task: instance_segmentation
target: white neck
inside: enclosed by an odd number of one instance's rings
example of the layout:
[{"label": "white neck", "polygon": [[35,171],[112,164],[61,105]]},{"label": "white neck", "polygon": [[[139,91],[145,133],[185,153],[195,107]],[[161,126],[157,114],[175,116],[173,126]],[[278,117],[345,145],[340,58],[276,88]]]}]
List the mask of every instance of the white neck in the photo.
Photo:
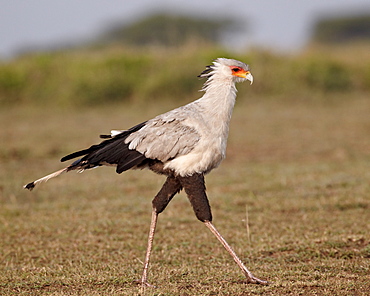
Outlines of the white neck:
[{"label": "white neck", "polygon": [[232,112],[235,104],[236,96],[237,91],[235,86],[235,82],[231,78],[218,77],[214,75],[206,82],[203,89],[206,93],[200,99],[196,101],[202,109],[203,114],[207,117],[206,119],[212,129],[221,128],[220,132],[227,137],[229,123],[231,118]]}]

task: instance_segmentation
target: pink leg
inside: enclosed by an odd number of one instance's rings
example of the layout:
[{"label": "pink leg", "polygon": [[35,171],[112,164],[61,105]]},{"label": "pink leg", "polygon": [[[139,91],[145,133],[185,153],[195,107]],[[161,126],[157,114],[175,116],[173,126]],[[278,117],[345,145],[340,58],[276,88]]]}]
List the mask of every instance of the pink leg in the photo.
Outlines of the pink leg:
[{"label": "pink leg", "polygon": [[144,263],[144,267],[142,277],[140,282],[142,286],[142,287],[149,286],[154,287],[147,282],[147,278],[149,265],[150,257],[152,249],[154,236],[157,222],[158,215],[155,209],[153,208],[151,221],[149,234],[148,238],[148,242],[145,259]]},{"label": "pink leg", "polygon": [[265,280],[261,280],[255,277],[245,266],[230,246],[226,241],[221,235],[215,227],[210,221],[205,221],[204,223],[217,238],[233,258],[234,260],[245,275],[248,283],[252,283],[266,285],[269,283]]}]

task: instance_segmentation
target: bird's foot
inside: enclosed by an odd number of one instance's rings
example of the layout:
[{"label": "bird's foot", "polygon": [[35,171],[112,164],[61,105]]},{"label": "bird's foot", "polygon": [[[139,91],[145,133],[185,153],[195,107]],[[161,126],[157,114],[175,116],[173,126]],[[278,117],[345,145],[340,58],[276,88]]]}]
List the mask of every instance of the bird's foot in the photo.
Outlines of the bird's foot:
[{"label": "bird's foot", "polygon": [[135,284],[141,285],[141,286],[143,289],[147,287],[154,288],[155,288],[157,287],[153,285],[148,283],[147,281],[137,280],[133,282],[137,283]]},{"label": "bird's foot", "polygon": [[248,285],[249,283],[253,284],[268,285],[269,283],[268,281],[264,280],[262,280],[250,274],[246,274],[247,281]]},{"label": "bird's foot", "polygon": [[156,286],[150,284],[146,281],[139,280],[135,282],[140,285],[140,291],[139,295],[143,295],[142,294],[144,295],[146,288],[156,288]]}]

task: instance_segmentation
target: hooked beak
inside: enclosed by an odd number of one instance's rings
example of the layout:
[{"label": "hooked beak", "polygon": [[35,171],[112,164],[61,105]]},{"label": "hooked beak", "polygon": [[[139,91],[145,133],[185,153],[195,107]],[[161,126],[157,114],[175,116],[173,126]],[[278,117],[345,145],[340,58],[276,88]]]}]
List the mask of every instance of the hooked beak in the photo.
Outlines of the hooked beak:
[{"label": "hooked beak", "polygon": [[250,81],[250,84],[254,83],[253,82],[253,77],[250,71],[243,71],[242,73],[238,73],[234,74],[235,76],[246,79]]},{"label": "hooked beak", "polygon": [[251,73],[249,71],[245,73],[245,78],[250,81],[250,85],[252,85],[253,81],[253,77]]}]

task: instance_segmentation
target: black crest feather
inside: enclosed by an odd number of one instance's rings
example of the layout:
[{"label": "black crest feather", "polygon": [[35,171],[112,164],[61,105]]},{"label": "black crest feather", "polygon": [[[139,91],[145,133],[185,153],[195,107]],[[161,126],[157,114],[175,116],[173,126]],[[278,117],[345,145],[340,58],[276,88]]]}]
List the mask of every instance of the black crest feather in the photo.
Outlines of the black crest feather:
[{"label": "black crest feather", "polygon": [[213,65],[209,65],[205,67],[207,68],[199,75],[197,77],[201,78],[208,77],[212,76],[211,72],[213,71]]}]

